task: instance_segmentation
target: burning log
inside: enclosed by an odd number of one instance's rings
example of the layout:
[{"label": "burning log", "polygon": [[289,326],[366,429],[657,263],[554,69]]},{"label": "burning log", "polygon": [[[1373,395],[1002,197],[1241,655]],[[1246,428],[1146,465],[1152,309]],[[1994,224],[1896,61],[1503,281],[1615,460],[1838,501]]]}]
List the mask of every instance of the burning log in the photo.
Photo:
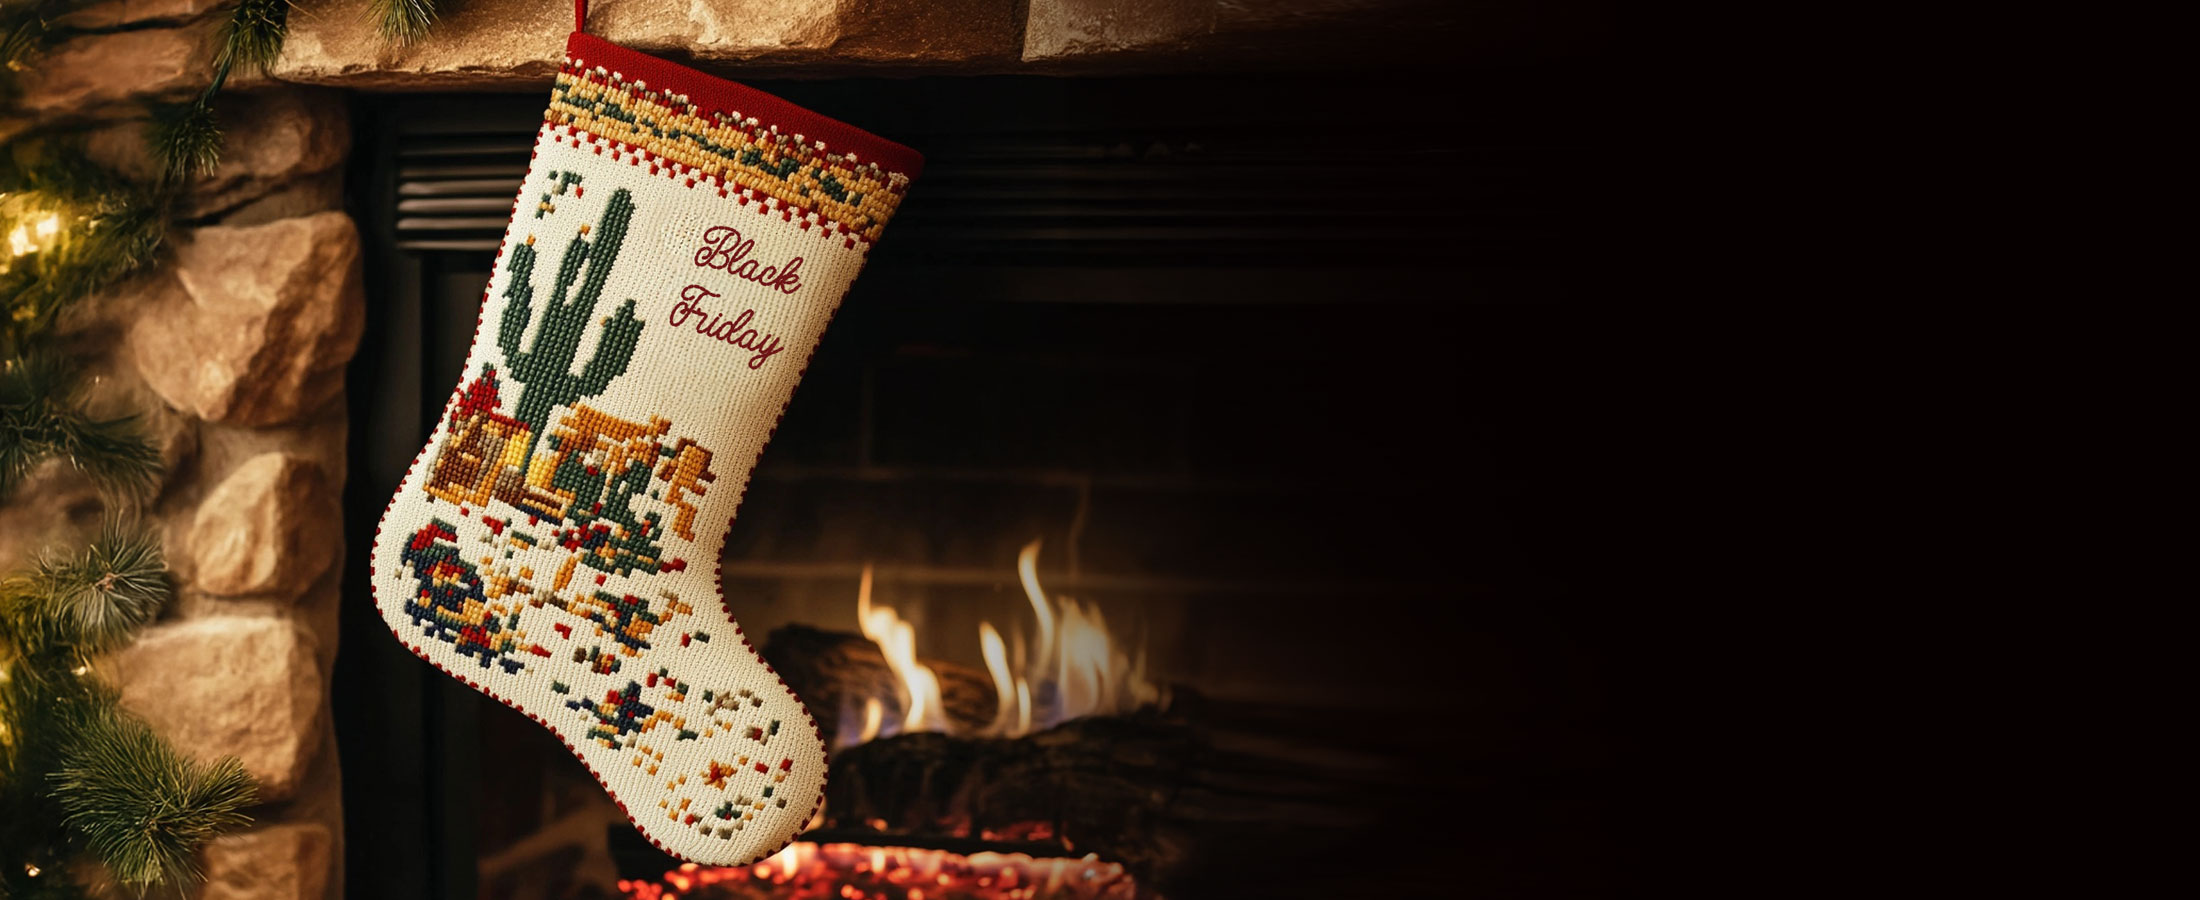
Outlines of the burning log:
[{"label": "burning log", "polygon": [[[1080,656],[1057,656],[1061,673],[1092,672],[1081,691],[1062,690],[1067,678],[1043,683],[1031,693],[1016,679],[1020,724],[1061,723],[1035,732],[1001,731],[1000,674],[914,657],[912,638],[889,611],[866,623],[867,637],[789,625],[770,634],[763,655],[847,747],[833,753],[822,827],[810,840],[892,844],[967,853],[1005,850],[1043,856],[1098,854],[1164,894],[1230,893],[1259,887],[1242,872],[1221,874],[1224,861],[1277,858],[1261,872],[1294,879],[1293,848],[1346,846],[1376,826],[1380,809],[1426,801],[1399,761],[1345,748],[1337,733],[1338,711],[1265,706],[1204,698],[1189,690],[1149,684],[1124,653],[1092,654],[1093,641],[1067,640],[1050,625],[1078,619],[1085,636],[1107,636],[1095,612],[1089,624],[1065,600],[1037,643]],[[886,721],[866,701],[887,706],[905,702],[927,709],[922,728]],[[1050,702],[1073,693],[1087,702],[1049,706],[1044,719],[1030,709],[1037,693]],[[919,686],[939,693],[921,704],[911,698],[911,672]],[[872,615],[867,586],[859,598],[860,616]],[[1022,563],[1028,577],[1036,547],[1029,547]]]},{"label": "burning log", "polygon": [[[822,630],[800,625],[787,625],[771,632],[761,654],[830,731],[835,719],[846,725],[867,698],[893,698],[902,686],[878,646],[862,635]],[[998,707],[998,693],[986,672],[950,662],[928,659],[923,662],[937,674],[946,717],[963,731],[979,731],[994,721]]]},{"label": "burning log", "polygon": [[1173,712],[1081,718],[1024,738],[967,740],[936,733],[902,734],[837,752],[833,757],[826,804],[827,827],[837,834],[866,830],[916,842],[956,839],[1049,844],[1069,853],[1097,853],[1165,892],[1204,880],[1201,867],[1215,860],[1277,854],[1279,848],[1333,845],[1344,832],[1373,826],[1365,800],[1369,791],[1396,789],[1404,777],[1381,766],[1363,767],[1341,754],[1306,749],[1306,734],[1253,734],[1216,722],[1241,717],[1186,695]]}]

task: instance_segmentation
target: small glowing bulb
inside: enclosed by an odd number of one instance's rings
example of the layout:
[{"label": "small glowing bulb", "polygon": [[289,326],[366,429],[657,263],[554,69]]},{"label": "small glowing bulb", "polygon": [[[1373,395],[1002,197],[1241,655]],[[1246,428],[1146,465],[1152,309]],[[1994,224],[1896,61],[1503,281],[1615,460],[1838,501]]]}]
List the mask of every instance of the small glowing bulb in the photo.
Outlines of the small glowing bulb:
[{"label": "small glowing bulb", "polygon": [[27,864],[25,866],[26,874],[30,877],[37,877],[43,872],[40,868],[34,864]]},{"label": "small glowing bulb", "polygon": [[73,675],[82,676],[90,672],[90,667],[87,663],[76,667],[71,670]]},{"label": "small glowing bulb", "polygon": [[19,225],[9,233],[9,244],[12,254],[16,256],[26,255],[37,249],[30,236],[28,226]]},{"label": "small glowing bulb", "polygon": [[36,225],[36,234],[40,237],[50,237],[58,233],[60,226],[60,220],[58,214],[50,214]]}]

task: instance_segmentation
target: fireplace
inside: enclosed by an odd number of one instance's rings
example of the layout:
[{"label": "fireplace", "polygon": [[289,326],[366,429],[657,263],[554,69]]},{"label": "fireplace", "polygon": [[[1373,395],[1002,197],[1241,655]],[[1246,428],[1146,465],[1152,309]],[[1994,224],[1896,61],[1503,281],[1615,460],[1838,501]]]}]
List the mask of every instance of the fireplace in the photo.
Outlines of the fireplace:
[{"label": "fireplace", "polygon": [[[432,671],[388,639],[365,596],[348,599],[333,704],[344,766],[350,891],[360,897],[1101,897],[1360,896],[1445,885],[1464,892],[1581,893],[1605,886],[1597,811],[1603,748],[1595,661],[1551,610],[1565,549],[1551,546],[1538,425],[1562,413],[1534,408],[1576,246],[1580,85],[1531,66],[1452,86],[1441,128],[1400,76],[1056,79],[1018,76],[764,83],[766,89],[924,149],[928,169],[830,329],[755,475],[721,562],[724,587],[747,635],[813,709],[834,750],[826,804],[809,832],[780,854],[740,869],[686,866],[648,846],[559,742],[520,715]],[[350,198],[365,237],[371,312],[354,370],[349,534],[364,536],[455,383],[541,103],[533,94],[360,98]]]}]

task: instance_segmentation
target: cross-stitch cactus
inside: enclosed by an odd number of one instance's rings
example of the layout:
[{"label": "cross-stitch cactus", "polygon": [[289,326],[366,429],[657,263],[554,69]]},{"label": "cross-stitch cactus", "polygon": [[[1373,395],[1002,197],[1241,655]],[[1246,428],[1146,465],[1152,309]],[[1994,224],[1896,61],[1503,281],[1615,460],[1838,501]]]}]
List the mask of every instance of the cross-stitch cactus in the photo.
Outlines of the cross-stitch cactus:
[{"label": "cross-stitch cactus", "polygon": [[[553,409],[599,394],[628,369],[643,326],[634,316],[635,300],[627,299],[612,316],[607,317],[595,351],[580,374],[571,372],[577,352],[625,240],[634,209],[631,192],[623,188],[614,192],[591,241],[588,225],[566,247],[558,269],[552,296],[544,305],[532,347],[522,352],[519,346],[533,316],[535,290],[532,279],[537,255],[531,242],[514,247],[497,341],[506,356],[508,377],[523,384],[515,417],[540,435]],[[587,272],[577,295],[567,298],[583,267]]]},{"label": "cross-stitch cactus", "polygon": [[[827,769],[821,729],[729,618],[737,608],[718,589],[713,566],[751,470],[839,302],[922,162],[912,151],[780,101],[583,35],[574,35],[520,192],[465,370],[469,374],[382,518],[371,567],[384,623],[414,652],[555,731],[659,848],[701,863],[738,866],[777,852],[819,811]],[[544,258],[557,258],[556,272],[534,280]]]}]

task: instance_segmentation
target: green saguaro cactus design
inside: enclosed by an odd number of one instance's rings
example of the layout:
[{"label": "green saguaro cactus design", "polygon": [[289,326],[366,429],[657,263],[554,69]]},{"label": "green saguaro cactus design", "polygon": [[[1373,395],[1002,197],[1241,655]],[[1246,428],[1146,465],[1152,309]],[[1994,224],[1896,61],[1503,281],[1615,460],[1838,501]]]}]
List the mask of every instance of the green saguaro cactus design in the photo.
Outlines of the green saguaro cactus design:
[{"label": "green saguaro cactus design", "polygon": [[[604,318],[601,337],[594,353],[578,376],[572,370],[578,349],[624,241],[634,210],[630,191],[621,188],[613,193],[591,239],[587,225],[567,246],[557,272],[552,298],[543,306],[541,322],[531,348],[524,351],[519,346],[534,313],[535,288],[531,282],[537,256],[531,243],[513,248],[509,282],[504,294],[507,301],[496,340],[506,360],[505,375],[523,385],[514,418],[527,424],[535,436],[543,433],[553,408],[599,394],[627,370],[644,325],[634,316],[635,300],[627,299],[613,315]],[[568,298],[576,278],[581,279],[578,293]]]}]

